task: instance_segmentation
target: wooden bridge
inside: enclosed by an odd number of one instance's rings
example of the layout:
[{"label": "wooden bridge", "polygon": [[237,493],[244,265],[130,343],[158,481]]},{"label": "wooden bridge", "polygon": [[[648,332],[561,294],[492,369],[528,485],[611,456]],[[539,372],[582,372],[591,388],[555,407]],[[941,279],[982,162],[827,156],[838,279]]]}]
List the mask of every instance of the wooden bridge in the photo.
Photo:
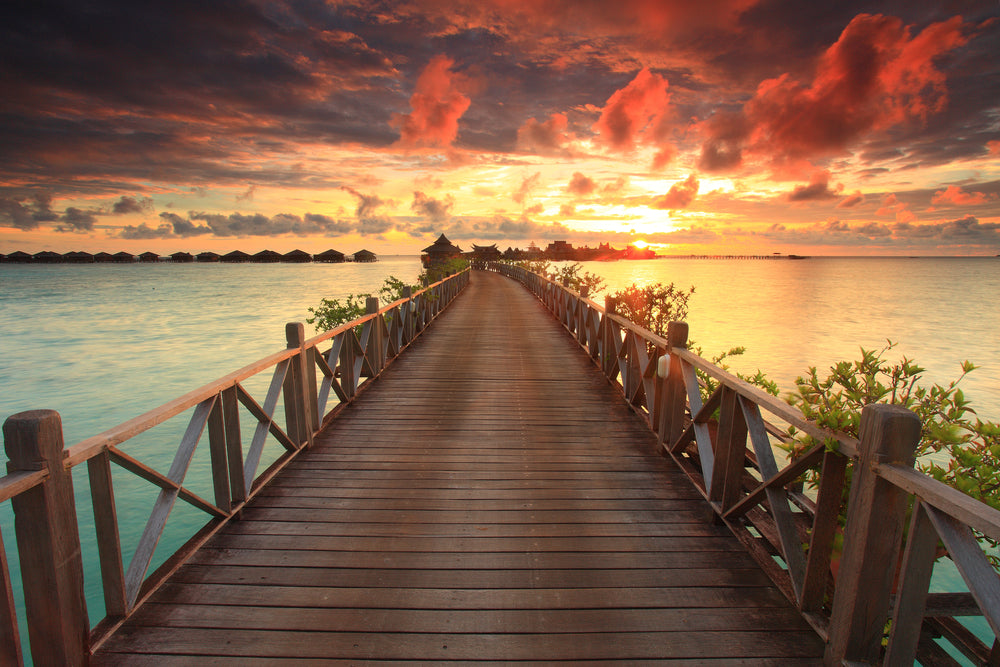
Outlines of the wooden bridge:
[{"label": "wooden bridge", "polygon": [[[503,264],[494,272],[465,272],[382,309],[373,301],[365,318],[308,341],[290,324],[289,348],[88,441],[63,450],[57,414],[45,412],[15,414],[3,427],[10,466],[0,490],[14,505],[31,649],[36,664],[307,664],[315,662],[629,662],[812,664],[857,660],[909,665],[914,655],[948,661],[931,636],[942,633],[978,662],[995,661],[997,652],[967,635],[951,616],[977,612],[996,619],[999,584],[969,528],[1000,536],[998,514],[912,471],[913,414],[884,406],[866,411],[863,441],[821,431],[787,406],[686,351],[681,324],[662,340],[551,281]],[[70,469],[87,462],[108,615],[92,629],[87,622]],[[122,556],[110,466],[114,462],[162,489],[145,532],[127,565]],[[191,415],[171,470],[163,475],[120,450],[120,442],[178,415]],[[210,523],[150,576],[147,571],[169,511],[178,497],[210,514]],[[768,444],[782,432],[761,417],[761,412],[839,444],[819,445],[780,470]],[[929,595],[927,585],[939,537],[968,576],[972,594]],[[859,457],[842,563],[836,581],[830,575],[831,549],[848,457]],[[206,500],[183,484],[194,450],[207,429],[216,497]],[[2,563],[8,601],[0,642],[4,664],[22,661],[6,562]],[[919,497],[895,593],[891,589],[908,498]],[[794,482],[812,464],[823,466],[823,485],[811,499]],[[274,374],[263,404],[249,395],[246,379],[273,367]],[[695,369],[714,376],[718,389],[702,404]],[[267,443],[284,448],[274,464],[257,471]],[[889,613],[894,621],[887,654],[880,645]],[[250,442],[241,434],[240,415],[251,414]]]}]

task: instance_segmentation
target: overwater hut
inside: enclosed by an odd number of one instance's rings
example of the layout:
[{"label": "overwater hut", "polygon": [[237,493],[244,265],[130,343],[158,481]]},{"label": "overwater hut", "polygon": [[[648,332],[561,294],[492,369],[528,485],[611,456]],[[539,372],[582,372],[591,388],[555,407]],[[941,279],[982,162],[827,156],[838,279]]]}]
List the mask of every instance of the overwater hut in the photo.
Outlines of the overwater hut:
[{"label": "overwater hut", "polygon": [[495,261],[501,259],[502,254],[498,249],[496,244],[488,246],[480,246],[473,243],[473,249],[472,251],[473,259],[477,261]]},{"label": "overwater hut", "polygon": [[61,254],[51,251],[41,251],[33,255],[32,258],[33,263],[58,263],[63,261],[63,258]]},{"label": "overwater hut", "polygon": [[223,255],[220,259],[221,262],[230,263],[245,263],[251,261],[251,256],[243,251],[236,250]]},{"label": "overwater hut", "polygon": [[206,262],[204,263],[219,262],[220,260],[220,255],[217,253],[208,251],[197,254],[196,259],[199,262]]},{"label": "overwater hut", "polygon": [[187,252],[175,252],[169,256],[171,262],[185,263],[194,262],[194,256]]},{"label": "overwater hut", "polygon": [[160,256],[156,253],[148,251],[139,255],[139,261],[144,262],[160,262]]},{"label": "overwater hut", "polygon": [[250,261],[257,263],[276,263],[280,261],[282,257],[281,254],[271,250],[262,250],[252,256]]},{"label": "overwater hut", "polygon": [[33,258],[32,255],[22,251],[15,251],[15,252],[8,254],[5,259],[6,262],[15,263],[31,263]]},{"label": "overwater hut", "polygon": [[434,244],[422,250],[421,261],[425,268],[434,264],[442,263],[450,259],[461,257],[463,251],[459,247],[455,245],[442,233]]},{"label": "overwater hut", "polygon": [[135,257],[132,254],[122,251],[115,253],[112,257],[114,262],[119,263],[131,263],[135,261]]},{"label": "overwater hut", "polygon": [[70,263],[93,263],[95,259],[93,254],[83,251],[71,251],[63,255],[63,261]]},{"label": "overwater hut", "polygon": [[376,262],[377,260],[376,254],[372,252],[365,249],[363,249],[354,253],[353,258],[353,262]]},{"label": "overwater hut", "polygon": [[314,256],[314,261],[328,263],[341,263],[346,261],[346,257],[344,253],[331,249],[325,251]]},{"label": "overwater hut", "polygon": [[94,254],[94,261],[97,263],[110,263],[115,261],[114,256],[107,252],[102,252]]},{"label": "overwater hut", "polygon": [[299,249],[296,249],[281,256],[281,262],[300,263],[307,263],[313,261],[313,256]]}]

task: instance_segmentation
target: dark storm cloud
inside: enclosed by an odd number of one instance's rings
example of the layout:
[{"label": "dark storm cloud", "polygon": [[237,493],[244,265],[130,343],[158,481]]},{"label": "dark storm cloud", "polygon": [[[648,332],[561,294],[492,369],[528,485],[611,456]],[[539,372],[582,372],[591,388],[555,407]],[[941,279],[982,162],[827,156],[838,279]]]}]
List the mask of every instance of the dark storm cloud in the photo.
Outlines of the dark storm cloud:
[{"label": "dark storm cloud", "polygon": [[132,197],[123,195],[120,199],[113,204],[112,211],[115,214],[144,213],[149,213],[153,211],[153,200],[148,197]]},{"label": "dark storm cloud", "polygon": [[80,209],[76,207],[68,207],[59,218],[55,230],[62,232],[83,232],[92,231],[97,220],[98,211]]},{"label": "dark storm cloud", "polygon": [[42,222],[51,222],[57,220],[58,216],[51,208],[52,197],[46,194],[36,194],[28,198],[0,198],[0,226],[7,226],[25,230],[37,229]]},{"label": "dark storm cloud", "polygon": [[435,223],[446,222],[451,216],[451,211],[454,205],[454,199],[449,195],[442,200],[433,198],[420,191],[415,191],[413,201],[411,204],[411,210]]}]

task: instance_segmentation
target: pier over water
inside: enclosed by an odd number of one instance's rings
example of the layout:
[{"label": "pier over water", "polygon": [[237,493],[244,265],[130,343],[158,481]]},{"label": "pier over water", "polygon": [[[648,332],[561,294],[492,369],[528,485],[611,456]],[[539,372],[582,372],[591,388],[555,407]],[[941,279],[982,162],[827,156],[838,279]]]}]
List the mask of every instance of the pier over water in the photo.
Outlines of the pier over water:
[{"label": "pier over water", "polygon": [[[1000,536],[999,514],[912,470],[913,414],[888,405],[864,411],[861,441],[823,431],[787,406],[686,350],[686,325],[673,324],[669,340],[652,335],[575,293],[511,266],[491,266],[492,271],[468,271],[382,310],[373,299],[363,320],[306,341],[300,325],[288,328],[288,348],[137,419],[64,450],[53,413],[21,413],[3,427],[11,469],[0,490],[33,525],[57,525],[73,512],[67,470],[87,462],[97,524],[107,616],[90,630],[73,562],[72,528],[17,532],[32,651],[37,664],[293,664],[336,661],[631,662],[812,664],[885,659],[940,653],[927,643],[928,631],[961,635],[949,616],[977,613],[997,618],[997,582],[969,528]],[[116,525],[112,462],[163,489],[134,556],[123,560]],[[158,473],[116,448],[119,442],[193,408],[193,414],[169,474]],[[152,551],[173,504],[179,498],[207,512],[211,520],[176,556],[147,577]],[[966,573],[973,593],[943,597],[928,594],[929,569],[939,538]],[[777,433],[762,411],[826,440],[781,469],[768,446]],[[184,475],[204,430],[211,451],[215,498],[209,501],[184,488]],[[831,549],[848,458],[858,460],[838,576],[830,575]],[[21,660],[12,602],[0,620],[2,658]],[[247,377],[274,368],[266,399],[256,401],[242,385]],[[823,465],[818,494],[807,497],[795,480],[809,464]],[[264,442],[270,438],[286,452],[262,472],[257,470]],[[713,374],[720,386],[706,401],[699,398],[696,368]],[[904,552],[901,536],[910,494],[918,498]],[[258,423],[250,443],[240,437],[241,408]],[[882,653],[882,630],[891,614],[894,624],[887,655]],[[53,548],[71,554],[61,561],[31,558]],[[969,651],[990,657],[990,648],[968,640]],[[51,570],[60,573],[54,589],[44,587]],[[898,581],[885,563],[901,562]],[[283,397],[284,424],[274,415]]]}]

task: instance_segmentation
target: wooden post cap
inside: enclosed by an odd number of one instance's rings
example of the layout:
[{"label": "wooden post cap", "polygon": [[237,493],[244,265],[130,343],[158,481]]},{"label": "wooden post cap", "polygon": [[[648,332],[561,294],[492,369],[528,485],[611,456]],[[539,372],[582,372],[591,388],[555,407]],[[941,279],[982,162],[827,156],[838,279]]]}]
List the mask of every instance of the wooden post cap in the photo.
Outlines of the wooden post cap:
[{"label": "wooden post cap", "polygon": [[46,468],[46,460],[61,460],[63,447],[61,418],[57,410],[39,409],[17,413],[7,418],[3,426],[4,446],[8,460],[8,471],[31,471]]}]

